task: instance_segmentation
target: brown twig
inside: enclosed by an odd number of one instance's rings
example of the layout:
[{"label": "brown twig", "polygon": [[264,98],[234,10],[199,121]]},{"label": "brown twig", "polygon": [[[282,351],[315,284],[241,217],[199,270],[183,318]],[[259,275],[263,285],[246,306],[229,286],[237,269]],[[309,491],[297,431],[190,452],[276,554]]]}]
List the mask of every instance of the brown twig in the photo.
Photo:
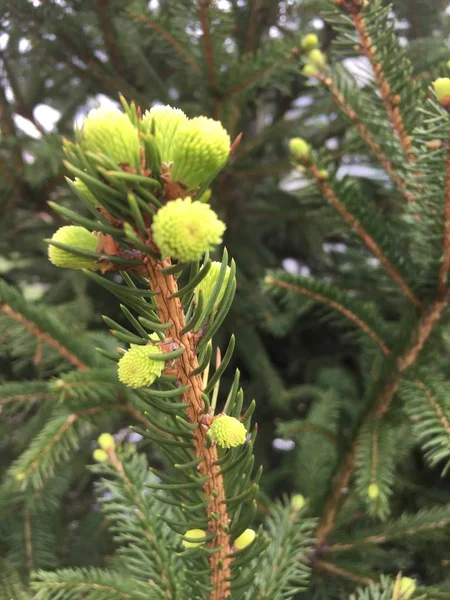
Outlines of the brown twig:
[{"label": "brown twig", "polygon": [[373,579],[366,577],[360,576],[340,567],[338,567],[326,561],[320,560],[316,560],[313,565],[320,570],[324,571],[328,573],[333,576],[339,577],[357,583],[368,585],[375,583]]},{"label": "brown twig", "polygon": [[199,18],[203,34],[203,42],[205,54],[205,60],[208,76],[210,88],[214,93],[216,90],[216,77],[213,48],[207,12],[210,5],[210,0],[199,0]]},{"label": "brown twig", "polygon": [[372,253],[377,257],[384,266],[392,279],[397,285],[406,297],[416,306],[420,306],[420,302],[416,297],[411,289],[394,266],[375,241],[356,218],[348,211],[334,192],[325,179],[320,176],[320,173],[315,164],[310,164],[307,168],[316,181],[317,186],[330,203],[341,216],[361,239]]},{"label": "brown twig", "polygon": [[203,424],[205,404],[202,397],[203,387],[202,375],[191,374],[199,367],[195,344],[195,338],[192,332],[182,333],[185,323],[185,318],[180,299],[173,296],[179,290],[175,279],[172,275],[164,275],[162,269],[172,266],[170,260],[160,261],[145,256],[142,272],[149,278],[151,289],[156,292],[155,299],[159,316],[162,323],[172,323],[165,333],[179,346],[185,349],[174,366],[181,386],[189,385],[189,389],[182,398],[187,404],[187,415],[190,422],[199,425],[193,432],[195,455],[203,460],[199,465],[199,475],[205,479],[204,494],[209,503],[207,509],[209,531],[216,534],[209,547],[215,551],[209,558],[212,588],[209,600],[222,600],[228,597],[231,577],[230,540],[228,529],[229,520],[227,512],[225,490],[220,468],[217,464],[218,456],[216,444],[207,445],[207,429]]},{"label": "brown twig", "polygon": [[25,542],[26,562],[27,567],[30,572],[34,570],[34,565],[32,539],[31,527],[30,514],[28,509],[24,509],[24,538]]},{"label": "brown twig", "polygon": [[10,318],[14,320],[22,326],[40,341],[52,347],[64,358],[75,367],[81,370],[87,370],[88,366],[77,356],[47,332],[43,331],[36,325],[27,319],[21,314],[15,311],[9,306],[0,301],[0,311],[1,311]]},{"label": "brown twig", "polygon": [[332,79],[329,75],[323,75],[317,72],[316,76],[330,92],[336,104],[348,117],[353,123],[357,129],[361,137],[367,144],[373,154],[389,176],[407,202],[414,202],[414,196],[407,190],[405,182],[398,174],[389,159],[384,153],[365,125],[360,120],[355,110],[346,102],[344,97],[334,83]]},{"label": "brown twig", "polygon": [[338,311],[358,326],[365,334],[371,338],[373,342],[377,345],[386,356],[390,356],[390,351],[384,342],[372,328],[360,318],[351,311],[338,302],[318,293],[313,292],[305,288],[295,284],[291,284],[277,279],[273,277],[268,277],[266,280],[268,284],[277,287],[290,290],[301,295],[304,295],[318,302],[325,304]]},{"label": "brown twig", "polygon": [[119,51],[116,44],[117,34],[114,29],[111,17],[108,14],[107,8],[108,0],[95,0],[95,7],[98,17],[99,24],[102,31],[107,51],[113,65],[117,72],[126,79],[128,75],[128,71],[122,61]]},{"label": "brown twig", "polygon": [[172,47],[191,68],[197,73],[201,73],[201,69],[195,61],[182,47],[169,32],[168,32],[157,23],[145,15],[141,14],[136,16],[136,19],[153,29],[154,31],[167,41]]}]

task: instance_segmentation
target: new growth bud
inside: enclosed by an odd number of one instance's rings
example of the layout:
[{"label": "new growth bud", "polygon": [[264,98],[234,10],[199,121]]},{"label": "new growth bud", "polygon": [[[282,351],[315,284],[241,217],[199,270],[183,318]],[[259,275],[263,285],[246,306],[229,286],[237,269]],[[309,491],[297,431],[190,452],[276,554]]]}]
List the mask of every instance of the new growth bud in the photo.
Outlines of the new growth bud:
[{"label": "new growth bud", "polygon": [[369,499],[374,500],[378,498],[379,494],[379,488],[377,484],[376,484],[373,483],[368,486],[367,493]]},{"label": "new growth bud", "polygon": [[319,45],[319,40],[317,35],[313,33],[308,33],[301,41],[301,48],[306,51],[307,51],[311,50],[315,48]]},{"label": "new growth bud", "polygon": [[[207,305],[214,291],[219,275],[221,267],[221,263],[217,261],[213,261],[207,274],[195,289],[195,292],[197,299],[201,291],[203,296],[203,306]],[[230,274],[230,267],[226,266],[225,276],[215,302],[215,306],[219,305],[223,298]]]},{"label": "new growth bud", "polygon": [[252,529],[248,528],[234,541],[234,546],[239,550],[243,549],[250,545],[256,538],[256,532]]},{"label": "new growth bud", "polygon": [[394,586],[392,597],[393,600],[409,600],[415,592],[416,588],[416,584],[413,578],[405,577],[401,577],[401,579],[397,580]]},{"label": "new growth bud", "polygon": [[300,510],[304,507],[306,502],[304,497],[300,494],[296,494],[292,496],[291,502],[291,506],[294,511],[298,511]]},{"label": "new growth bud", "polygon": [[302,138],[292,138],[289,143],[289,149],[293,157],[301,161],[306,161],[310,159],[311,153],[311,146]]},{"label": "new growth bud", "polygon": [[450,78],[439,78],[434,81],[433,86],[437,99],[442,106],[446,108],[450,107]]},{"label": "new growth bud", "polygon": [[110,449],[114,449],[115,447],[115,442],[114,438],[111,434],[107,433],[102,433],[98,438],[97,442],[101,449],[106,451]]},{"label": "new growth bud", "polygon": [[104,154],[118,164],[127,164],[137,168],[139,163],[140,153],[139,137],[138,132],[126,114],[114,109],[97,108],[90,111],[84,122],[81,135],[81,143],[84,150]]},{"label": "new growth bud", "polygon": [[222,236],[225,230],[225,226],[208,204],[197,202],[192,202],[191,197],[170,201],[157,212],[154,218],[152,227],[154,240],[159,248],[163,257],[169,257],[185,262],[190,262],[200,260],[204,254],[222,241]]},{"label": "new growth bud", "polygon": [[[182,543],[184,547],[188,549],[195,548],[201,546],[205,543],[206,534],[204,530],[200,529],[192,529],[185,532],[185,538],[189,539],[183,539]],[[197,541],[189,541],[191,540],[199,540]]]},{"label": "new growth bud", "polygon": [[326,66],[327,62],[326,57],[322,52],[321,50],[317,49],[313,49],[308,53],[307,57],[307,61],[311,64],[320,69],[322,69]]},{"label": "new growth bud", "polygon": [[118,377],[120,381],[129,387],[134,388],[141,388],[150,386],[162,373],[165,365],[165,361],[152,359],[151,355],[163,354],[162,350],[156,345],[142,345],[131,344],[129,350],[123,355],[118,364]]},{"label": "new growth bud", "polygon": [[99,448],[93,451],[93,459],[97,462],[102,463],[107,462],[109,458],[108,453],[104,450]]},{"label": "new growth bud", "polygon": [[226,415],[222,415],[215,418],[212,423],[209,432],[212,438],[220,447],[227,448],[237,447],[245,442],[247,432],[245,427],[237,418]]},{"label": "new growth bud", "polygon": [[[96,235],[85,228],[80,226],[71,226],[62,227],[56,231],[50,240],[75,248],[95,252],[99,243],[99,239]],[[51,263],[58,267],[72,269],[86,269],[93,270],[98,267],[96,260],[89,257],[85,257],[75,254],[52,245],[49,245],[48,252],[48,256]]]},{"label": "new growth bud", "polygon": [[154,124],[155,134],[155,138],[161,157],[162,162],[167,163],[172,162],[173,158],[173,141],[180,125],[187,122],[188,118],[182,110],[168,106],[156,106],[144,113],[142,120],[142,130],[145,132],[151,132]]}]

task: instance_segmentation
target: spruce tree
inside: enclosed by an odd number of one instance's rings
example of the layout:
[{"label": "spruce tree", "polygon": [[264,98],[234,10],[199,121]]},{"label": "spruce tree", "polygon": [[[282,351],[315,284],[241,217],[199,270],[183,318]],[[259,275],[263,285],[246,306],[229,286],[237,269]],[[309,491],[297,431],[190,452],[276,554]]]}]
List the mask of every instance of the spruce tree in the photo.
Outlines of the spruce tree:
[{"label": "spruce tree", "polygon": [[[450,520],[446,478],[450,459],[447,365],[450,246],[449,63],[444,3],[349,0],[326,2],[169,0],[154,2],[3,1],[0,41],[1,265],[0,296],[1,376],[0,599],[271,599],[293,598],[364,599],[450,598],[446,544]],[[58,112],[53,128],[42,120],[42,104]]]}]

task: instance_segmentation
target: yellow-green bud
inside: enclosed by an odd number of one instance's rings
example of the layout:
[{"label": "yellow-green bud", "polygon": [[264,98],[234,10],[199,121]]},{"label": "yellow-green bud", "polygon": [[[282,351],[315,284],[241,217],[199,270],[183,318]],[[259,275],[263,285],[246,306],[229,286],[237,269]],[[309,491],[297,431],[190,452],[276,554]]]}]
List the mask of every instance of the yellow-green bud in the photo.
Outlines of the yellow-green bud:
[{"label": "yellow-green bud", "polygon": [[115,447],[115,442],[114,438],[111,434],[107,433],[102,433],[98,438],[97,442],[101,449],[105,450],[114,449]]},{"label": "yellow-green bud", "polygon": [[154,240],[159,248],[163,257],[169,256],[183,262],[190,262],[200,260],[204,254],[222,241],[222,236],[225,230],[225,226],[208,204],[197,202],[192,202],[191,197],[170,201],[157,212],[153,220],[152,228]]},{"label": "yellow-green bud", "polygon": [[256,532],[252,529],[248,528],[234,541],[234,546],[239,550],[243,549],[250,545],[256,538]]},{"label": "yellow-green bud", "polygon": [[322,52],[321,50],[317,49],[313,49],[308,53],[307,57],[308,61],[318,68],[322,68],[326,66],[327,60],[326,62],[326,57]]},{"label": "yellow-green bud", "polygon": [[447,70],[448,69],[450,69],[450,61],[449,59],[446,63]]},{"label": "yellow-green bud", "polygon": [[409,600],[414,593],[416,589],[416,585],[415,581],[411,578],[407,577],[402,577],[399,579],[397,579],[394,586],[392,598],[396,600]]},{"label": "yellow-green bud", "polygon": [[291,502],[291,506],[294,511],[298,511],[300,510],[304,507],[306,502],[304,497],[300,494],[296,494],[292,496]]},{"label": "yellow-green bud", "polygon": [[162,373],[165,363],[163,360],[154,360],[150,355],[163,354],[162,350],[157,346],[152,344],[143,346],[134,344],[131,344],[129,349],[120,359],[118,365],[118,377],[120,381],[129,387],[134,388],[141,388],[150,386]]},{"label": "yellow-green bud", "polygon": [[377,484],[376,484],[373,483],[368,486],[367,493],[368,497],[372,500],[375,500],[379,495],[379,488]]},{"label": "yellow-green bud", "polygon": [[450,78],[444,77],[446,78],[440,78],[436,79],[433,83],[433,87],[437,98],[441,105],[446,106],[450,105]]},{"label": "yellow-green bud", "polygon": [[325,169],[321,169],[318,171],[318,175],[320,179],[327,179],[328,177],[328,171]]},{"label": "yellow-green bud", "polygon": [[171,145],[172,158],[173,162],[171,169],[171,180],[184,184],[188,190],[194,189],[207,181],[224,166],[229,156],[231,145],[230,137],[219,121],[202,116],[182,122],[177,129]]},{"label": "yellow-green bud", "polygon": [[317,35],[313,33],[309,33],[302,39],[301,43],[301,47],[302,49],[307,51],[311,50],[319,45],[319,40]]},{"label": "yellow-green bud", "polygon": [[[183,539],[182,543],[184,547],[188,549],[195,548],[201,546],[205,543],[206,534],[204,530],[198,529],[192,529],[185,532],[185,538],[189,539]],[[199,540],[197,541],[187,541],[190,540]]]},{"label": "yellow-green bud", "polygon": [[247,432],[245,427],[237,418],[226,415],[222,415],[215,418],[212,423],[209,431],[213,440],[221,447],[226,448],[232,448],[244,444]]},{"label": "yellow-green bud", "polygon": [[310,158],[311,152],[311,146],[302,138],[292,138],[289,143],[289,149],[293,157],[299,160],[306,160]]},{"label": "yellow-green bud", "polygon": [[108,461],[109,459],[108,453],[104,450],[99,448],[93,451],[93,458],[96,462],[103,463]]},{"label": "yellow-green bud", "polygon": [[[84,250],[95,252],[100,241],[96,235],[85,228],[80,226],[63,226],[55,232],[51,239],[56,242]],[[48,252],[49,259],[51,263],[58,267],[73,269],[87,269],[94,270],[98,266],[94,258],[80,256],[52,245],[49,245]]]},{"label": "yellow-green bud", "polygon": [[95,205],[99,205],[100,204],[97,200],[93,194],[82,180],[77,177],[74,178],[73,184],[86,199],[90,202]]},{"label": "yellow-green bud", "polygon": [[160,153],[162,162],[168,163],[173,160],[173,141],[177,132],[178,127],[183,123],[187,122],[188,118],[182,110],[168,106],[156,106],[144,113],[142,120],[142,131],[151,133],[153,121],[155,124],[155,140],[158,146]]},{"label": "yellow-green bud", "polygon": [[[213,261],[207,274],[201,282],[200,282],[194,290],[198,299],[201,290],[203,297],[203,305],[206,306],[213,293],[221,268],[221,263],[217,261]],[[224,278],[218,295],[215,302],[215,306],[219,305],[223,298],[230,274],[230,268],[227,265]]]},{"label": "yellow-green bud", "polygon": [[91,152],[104,154],[118,164],[128,164],[135,167],[139,165],[140,153],[139,136],[137,130],[131,122],[127,115],[115,109],[98,108],[90,111],[83,124],[81,140],[83,149]]},{"label": "yellow-green bud", "polygon": [[315,76],[317,72],[317,68],[313,65],[311,64],[307,64],[303,67],[302,72],[302,74],[307,77],[313,77]]}]

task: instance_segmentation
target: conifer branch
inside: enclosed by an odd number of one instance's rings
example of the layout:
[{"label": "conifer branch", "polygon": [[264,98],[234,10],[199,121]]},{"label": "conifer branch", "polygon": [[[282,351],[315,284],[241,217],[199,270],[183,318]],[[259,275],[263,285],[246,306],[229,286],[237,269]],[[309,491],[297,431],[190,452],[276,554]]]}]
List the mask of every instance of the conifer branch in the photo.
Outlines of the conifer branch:
[{"label": "conifer branch", "polygon": [[443,254],[442,263],[439,272],[438,278],[439,292],[442,296],[444,294],[447,288],[450,265],[450,140],[447,149],[446,171],[444,191],[444,226],[443,249]]},{"label": "conifer branch", "polygon": [[422,389],[428,402],[435,412],[438,418],[441,423],[444,430],[450,439],[450,422],[444,412],[442,408],[436,400],[435,396],[431,392],[430,390],[422,381],[415,379],[414,382],[416,386]]},{"label": "conifer branch", "polygon": [[[208,76],[210,91],[214,97],[217,92],[217,85],[215,67],[214,58],[214,54],[209,23],[207,12],[210,5],[210,0],[198,0],[199,14],[199,19],[203,34],[203,40],[205,60],[206,68]],[[216,102],[216,108],[217,106],[217,100]]]},{"label": "conifer branch", "polygon": [[320,80],[329,91],[337,106],[345,113],[355,126],[361,137],[367,144],[373,154],[389,176],[407,202],[414,202],[414,196],[407,190],[405,182],[398,174],[391,162],[365,125],[361,121],[357,113],[346,101],[344,97],[329,75],[324,75],[320,73],[316,73],[316,77]]},{"label": "conifer branch", "polygon": [[181,57],[197,74],[201,74],[201,69],[195,61],[183,48],[169,32],[156,22],[148,17],[147,15],[140,14],[136,16],[137,20],[148,26],[152,29],[172,46],[176,53],[180,55]]},{"label": "conifer branch", "polygon": [[362,14],[362,4],[361,0],[335,0],[336,4],[341,7],[349,13],[359,37],[362,51],[371,64],[374,74],[375,80],[379,89],[382,100],[392,125],[397,134],[403,149],[407,158],[411,161],[415,160],[411,139],[405,127],[398,105],[398,99],[392,96],[390,86],[385,76],[382,65],[377,61],[375,45],[368,32],[365,20]]},{"label": "conifer branch", "polygon": [[314,561],[314,566],[318,569],[324,571],[333,576],[339,577],[356,583],[361,583],[367,585],[375,583],[373,579],[366,577],[360,576],[347,570],[326,561],[320,560]]},{"label": "conifer branch", "polygon": [[317,302],[323,303],[342,314],[358,326],[381,350],[386,356],[390,356],[390,350],[376,332],[366,323],[363,320],[340,303],[321,294],[313,292],[306,288],[277,279],[271,276],[269,276],[265,281],[270,285],[280,288],[290,290],[298,294],[307,296]]},{"label": "conifer branch", "polygon": [[231,548],[228,530],[228,516],[223,478],[218,463],[217,445],[208,445],[206,436],[207,430],[204,426],[204,403],[202,395],[204,389],[202,376],[192,374],[199,366],[195,344],[195,338],[193,332],[181,333],[185,327],[185,318],[180,299],[176,295],[178,288],[174,275],[164,275],[162,269],[170,268],[171,260],[158,261],[149,257],[145,257],[142,271],[149,279],[151,289],[156,292],[155,299],[159,316],[162,323],[172,323],[166,331],[166,336],[171,338],[184,351],[174,365],[180,385],[190,387],[182,398],[187,404],[187,414],[189,422],[198,426],[193,432],[196,457],[203,459],[198,468],[200,476],[207,478],[204,484],[204,496],[209,502],[207,512],[209,531],[216,534],[209,547],[215,551],[209,557],[212,591],[209,600],[221,600],[227,597],[231,579]]},{"label": "conifer branch", "polygon": [[325,179],[321,177],[318,169],[315,164],[310,164],[306,167],[315,180],[317,185],[321,192],[335,209],[361,239],[372,253],[377,257],[384,266],[392,279],[407,298],[416,306],[420,306],[420,302],[404,279],[387,257],[376,242],[357,219],[348,211],[329,185]]},{"label": "conifer branch", "polygon": [[117,72],[123,77],[127,79],[127,71],[120,57],[119,51],[116,44],[117,32],[114,31],[112,22],[107,12],[107,6],[108,0],[95,0],[95,7],[98,17],[100,27],[102,31],[106,48],[112,64]]},{"label": "conifer branch", "polygon": [[52,347],[64,358],[76,368],[82,370],[87,370],[88,366],[72,352],[47,332],[43,331],[35,324],[28,320],[21,314],[15,311],[9,306],[0,301],[0,311],[18,323],[40,341]]}]

